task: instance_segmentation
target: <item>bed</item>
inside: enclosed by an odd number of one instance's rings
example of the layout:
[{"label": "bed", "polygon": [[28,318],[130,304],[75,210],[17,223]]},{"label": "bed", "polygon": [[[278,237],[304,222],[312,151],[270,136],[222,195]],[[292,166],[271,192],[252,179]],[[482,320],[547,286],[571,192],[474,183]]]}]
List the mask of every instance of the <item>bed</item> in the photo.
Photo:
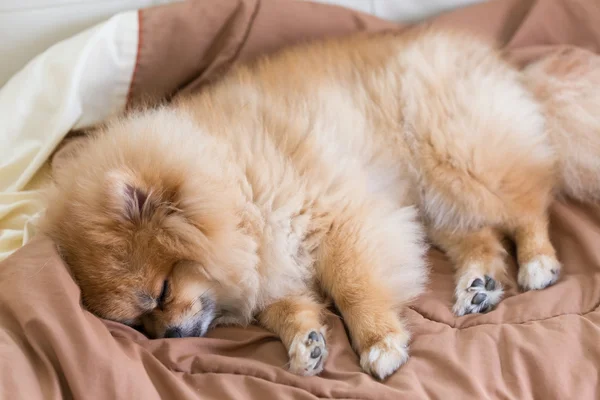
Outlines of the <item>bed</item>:
[{"label": "bed", "polygon": [[[383,383],[362,372],[340,319],[333,311],[328,314],[330,357],[320,377],[299,377],[284,370],[288,355],[276,336],[256,326],[216,328],[203,338],[149,340],[134,329],[97,318],[81,307],[79,290],[49,239],[35,233],[35,218],[44,209],[37,189],[47,181],[52,161],[57,163],[70,140],[109,116],[153,98],[164,98],[201,89],[233,65],[299,42],[360,31],[404,30],[407,25],[331,5],[285,0],[198,0],[121,13],[101,24],[53,46],[22,69],[0,90],[0,118],[3,122],[0,185],[0,216],[3,226],[0,251],[5,259],[0,264],[0,392],[3,398],[35,398],[321,399],[475,398],[480,399],[594,399],[599,397],[600,331],[600,207],[557,199],[551,209],[551,237],[565,268],[558,284],[541,292],[519,293],[514,284],[504,301],[491,313],[457,318],[451,312],[453,286],[452,267],[440,251],[431,250],[432,279],[427,292],[408,309],[407,317],[414,334],[409,362]],[[600,6],[593,0],[499,0],[466,7],[428,19],[425,23],[465,29],[498,41],[512,61],[523,66],[532,61],[572,46],[597,53],[600,49]]]}]

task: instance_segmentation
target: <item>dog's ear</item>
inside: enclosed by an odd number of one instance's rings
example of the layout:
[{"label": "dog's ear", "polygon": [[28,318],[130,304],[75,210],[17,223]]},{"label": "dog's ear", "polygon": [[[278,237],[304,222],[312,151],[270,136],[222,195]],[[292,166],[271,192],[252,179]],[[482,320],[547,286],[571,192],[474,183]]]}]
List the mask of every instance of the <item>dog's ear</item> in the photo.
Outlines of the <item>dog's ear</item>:
[{"label": "dog's ear", "polygon": [[151,218],[155,211],[158,203],[152,190],[141,185],[132,177],[125,173],[112,171],[108,175],[107,183],[108,189],[108,199],[110,211],[116,213],[116,217],[135,223],[140,223]]}]

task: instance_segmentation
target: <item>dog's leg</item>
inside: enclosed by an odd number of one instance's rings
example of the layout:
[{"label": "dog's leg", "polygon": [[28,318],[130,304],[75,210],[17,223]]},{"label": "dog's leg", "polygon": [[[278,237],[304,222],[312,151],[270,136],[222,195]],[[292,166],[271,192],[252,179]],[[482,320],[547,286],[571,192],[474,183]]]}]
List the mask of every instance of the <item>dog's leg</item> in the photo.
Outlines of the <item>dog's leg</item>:
[{"label": "dog's leg", "polygon": [[[385,268],[378,268],[386,261],[377,245],[379,234],[385,234],[375,229],[367,229],[359,211],[344,220],[339,220],[334,223],[320,249],[317,266],[322,287],[332,298],[341,314],[348,329],[354,347],[359,355],[362,368],[376,378],[383,379],[397,370],[408,358],[408,344],[410,336],[398,313],[398,296],[394,294],[386,283],[386,278],[379,273]],[[399,236],[396,240],[409,240]],[[421,285],[421,281],[414,284]]]},{"label": "dog's leg", "polygon": [[263,326],[278,335],[287,349],[289,357],[289,370],[299,375],[310,376],[319,374],[323,369],[328,353],[325,340],[326,328],[321,321],[323,306],[308,296],[294,296],[275,301],[259,314],[258,319]]},{"label": "dog's leg", "polygon": [[457,316],[461,316],[467,314],[484,312],[488,311],[500,301],[503,293],[501,283],[505,279],[506,269],[506,252],[503,247],[498,233],[491,228],[484,228],[478,231],[464,232],[452,232],[430,229],[430,236],[434,243],[446,252],[456,269],[455,303],[453,310]]},{"label": "dog's leg", "polygon": [[518,282],[520,287],[525,290],[535,290],[542,289],[556,282],[560,273],[561,265],[557,259],[555,251],[549,239],[547,215],[545,213],[536,218],[531,218],[520,220],[513,232],[513,237],[517,247],[517,255],[519,267],[518,278]]}]

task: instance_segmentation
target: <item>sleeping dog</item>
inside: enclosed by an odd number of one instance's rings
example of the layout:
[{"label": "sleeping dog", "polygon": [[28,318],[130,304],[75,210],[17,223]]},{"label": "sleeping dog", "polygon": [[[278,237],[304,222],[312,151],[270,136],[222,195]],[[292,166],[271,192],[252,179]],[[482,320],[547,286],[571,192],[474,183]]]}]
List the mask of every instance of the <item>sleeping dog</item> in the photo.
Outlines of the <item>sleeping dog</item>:
[{"label": "sleeping dog", "polygon": [[[258,323],[277,334],[289,352],[289,370],[300,375],[317,375],[323,368],[328,354],[322,314],[327,301],[333,301],[344,319],[363,370],[382,380],[407,361],[410,334],[400,315],[403,307],[423,291],[427,275],[425,234],[448,254],[456,266],[456,302],[453,309],[457,315],[488,311],[500,300],[506,267],[500,239],[506,234],[516,242],[520,267],[518,281],[523,290],[541,289],[557,281],[560,265],[548,237],[547,207],[555,189],[579,190],[560,174],[568,169],[571,178],[597,171],[597,158],[578,164],[564,162],[568,146],[555,146],[552,132],[562,132],[561,118],[549,130],[543,112],[552,108],[544,85],[509,65],[494,47],[466,34],[420,29],[404,34],[357,35],[294,47],[231,70],[224,78],[201,92],[161,106],[114,119],[79,147],[55,171],[42,230],[52,237],[80,286],[84,305],[99,316],[134,326],[140,325],[151,338],[201,336],[213,325]],[[556,72],[546,64],[530,70],[533,78]],[[592,151],[594,146],[581,146],[579,152]]]}]

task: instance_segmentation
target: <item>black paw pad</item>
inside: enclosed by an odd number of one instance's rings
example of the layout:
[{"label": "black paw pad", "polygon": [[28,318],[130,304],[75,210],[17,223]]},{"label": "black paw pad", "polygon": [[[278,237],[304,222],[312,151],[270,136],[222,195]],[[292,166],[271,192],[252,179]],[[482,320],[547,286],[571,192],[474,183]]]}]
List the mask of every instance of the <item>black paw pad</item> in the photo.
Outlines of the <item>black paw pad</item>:
[{"label": "black paw pad", "polygon": [[472,282],[471,287],[483,287],[484,285],[484,281],[482,279],[478,278]]},{"label": "black paw pad", "polygon": [[320,347],[315,347],[312,351],[310,355],[313,359],[317,358],[321,356],[322,352]]},{"label": "black paw pad", "polygon": [[491,277],[486,275],[485,278],[485,286],[486,290],[491,291],[492,291],[496,289],[496,281],[492,278]]},{"label": "black paw pad", "polygon": [[311,332],[310,332],[308,336],[309,340],[314,341],[318,341],[319,339],[319,334],[317,332],[313,331]]},{"label": "black paw pad", "polygon": [[479,305],[480,304],[486,300],[487,296],[485,293],[477,293],[473,298],[471,302],[471,303],[475,305]]}]

